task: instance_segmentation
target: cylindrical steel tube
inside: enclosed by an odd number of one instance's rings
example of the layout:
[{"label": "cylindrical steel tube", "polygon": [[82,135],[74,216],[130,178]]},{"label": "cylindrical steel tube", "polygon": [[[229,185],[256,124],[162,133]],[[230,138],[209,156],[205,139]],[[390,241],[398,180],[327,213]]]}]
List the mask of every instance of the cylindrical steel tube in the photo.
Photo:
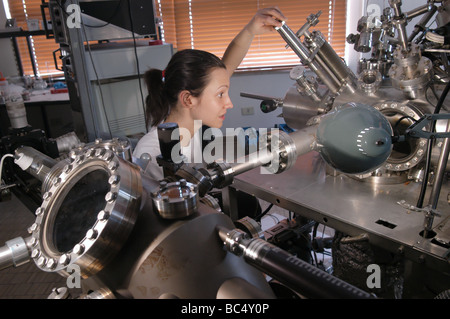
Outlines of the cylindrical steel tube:
[{"label": "cylindrical steel tube", "polygon": [[304,128],[291,133],[289,135],[292,139],[295,145],[296,152],[297,156],[303,155],[315,149],[316,133],[318,125],[312,125]]},{"label": "cylindrical steel tube", "polygon": [[76,132],[71,132],[56,138],[56,141],[59,153],[64,153],[68,152],[80,144],[80,141],[78,137],[75,133]]},{"label": "cylindrical steel tube", "polygon": [[402,1],[397,1],[389,0],[389,3],[391,7],[394,11],[394,15],[397,17],[401,16],[402,15],[401,4],[402,6]]},{"label": "cylindrical steel tube", "polygon": [[236,164],[232,165],[233,176],[238,175],[250,170],[264,165],[270,162],[273,158],[273,154],[267,150],[263,151],[259,151],[248,155],[236,161]]},{"label": "cylindrical steel tube", "polygon": [[31,237],[24,239],[22,237],[18,237],[11,240],[7,241],[3,247],[0,247],[0,270],[13,266],[18,267],[26,263],[30,260],[30,254],[29,250]]},{"label": "cylindrical steel tube", "polygon": [[425,5],[418,7],[406,13],[407,20],[408,19],[412,19],[418,16],[428,12],[435,6],[429,4],[425,4]]},{"label": "cylindrical steel tube", "polygon": [[[235,176],[260,166],[264,166],[280,156],[279,152],[285,152],[291,154],[284,154],[285,158],[291,158],[294,163],[298,156],[305,154],[313,150],[315,145],[317,125],[312,125],[289,134],[285,137],[288,139],[278,139],[278,145],[271,145],[271,150],[267,149],[260,150],[237,160],[237,164],[231,165],[233,176]],[[273,142],[274,138],[272,138],[271,143]],[[295,146],[293,147],[286,147],[288,146]]]},{"label": "cylindrical steel tube", "polygon": [[[439,160],[436,172],[436,179],[433,185],[432,191],[430,195],[429,203],[433,209],[436,209],[438,204],[439,196],[441,189],[442,183],[446,168],[450,151],[450,138],[446,138],[443,143]],[[447,132],[450,132],[450,121],[447,124]]]},{"label": "cylindrical steel tube", "polygon": [[27,146],[16,149],[15,154],[15,164],[16,164],[39,180],[44,182],[51,169],[57,162],[57,161],[42,153],[33,148]]},{"label": "cylindrical steel tube", "polygon": [[309,67],[322,81],[330,90],[333,93],[338,93],[340,86],[340,84],[336,77],[332,73],[324,71],[317,63],[317,62],[310,58],[310,52],[293,31],[283,22],[282,27],[275,28],[291,48],[300,58],[304,64],[309,66]]},{"label": "cylindrical steel tube", "polygon": [[338,56],[336,52],[329,43],[325,41],[319,50],[317,54],[320,58],[334,74],[340,82],[342,84],[347,83],[348,87],[353,87],[353,82],[352,84],[351,79],[355,77],[350,70],[345,64],[342,59]]},{"label": "cylindrical steel tube", "polygon": [[398,33],[398,39],[401,46],[403,50],[407,51],[408,49],[408,41],[406,27],[406,21],[407,20],[404,19],[396,21],[396,25]]},{"label": "cylindrical steel tube", "polygon": [[291,48],[302,60],[302,62],[309,62],[309,51],[306,47],[300,40],[296,34],[286,25],[284,21],[283,21],[281,27],[277,27],[275,28]]},{"label": "cylindrical steel tube", "polygon": [[14,263],[13,262],[12,254],[8,246],[5,245],[5,246],[0,247],[0,270],[13,266]]}]

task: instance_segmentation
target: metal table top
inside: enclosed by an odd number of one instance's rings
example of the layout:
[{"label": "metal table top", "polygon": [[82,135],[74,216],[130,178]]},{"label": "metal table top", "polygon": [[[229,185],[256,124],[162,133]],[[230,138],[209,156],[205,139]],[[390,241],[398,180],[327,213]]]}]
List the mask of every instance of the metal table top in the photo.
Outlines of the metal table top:
[{"label": "metal table top", "polygon": [[[298,158],[294,166],[290,169],[280,174],[265,174],[263,168],[257,168],[235,177],[232,187],[254,195],[269,202],[303,216],[317,221],[352,236],[367,234],[371,243],[393,252],[404,254],[408,258],[426,264],[430,267],[446,272],[450,271],[449,249],[450,237],[450,226],[448,222],[450,215],[450,206],[447,199],[450,189],[448,180],[444,180],[439,198],[438,211],[441,215],[434,218],[433,230],[437,234],[432,238],[424,238],[420,234],[424,226],[425,212],[410,210],[399,204],[400,200],[415,207],[421,188],[421,183],[409,182],[400,184],[384,185],[361,181],[343,174],[335,176],[327,174],[327,165],[317,152],[311,152]],[[424,203],[424,207],[428,204],[428,191]],[[431,192],[431,186],[426,190]]]}]

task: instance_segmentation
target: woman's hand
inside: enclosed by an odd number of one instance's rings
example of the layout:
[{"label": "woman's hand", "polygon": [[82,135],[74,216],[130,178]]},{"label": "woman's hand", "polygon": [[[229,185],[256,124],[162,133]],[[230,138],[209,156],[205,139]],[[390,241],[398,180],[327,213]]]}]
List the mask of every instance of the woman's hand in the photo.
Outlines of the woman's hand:
[{"label": "woman's hand", "polygon": [[257,12],[245,28],[249,32],[253,35],[258,35],[274,31],[274,27],[281,27],[282,25],[281,21],[286,21],[287,19],[282,13],[277,6],[271,7],[258,10]]},{"label": "woman's hand", "polygon": [[265,8],[258,11],[251,20],[231,42],[224,53],[223,60],[227,67],[230,77],[231,77],[234,71],[240,64],[246,55],[255,36],[274,31],[274,27],[281,27],[282,25],[281,21],[285,21],[287,20],[278,8],[279,7],[268,7],[270,8]]}]

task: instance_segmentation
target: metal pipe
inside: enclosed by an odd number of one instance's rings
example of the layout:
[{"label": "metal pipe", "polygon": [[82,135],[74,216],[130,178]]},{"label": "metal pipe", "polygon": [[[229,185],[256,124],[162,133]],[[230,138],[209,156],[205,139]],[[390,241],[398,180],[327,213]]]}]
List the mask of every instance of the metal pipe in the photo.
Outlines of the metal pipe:
[{"label": "metal pipe", "polygon": [[406,13],[405,14],[406,18],[409,20],[414,18],[418,16],[426,13],[430,11],[434,7],[435,7],[434,5],[426,4],[422,6],[421,6]]},{"label": "metal pipe", "polygon": [[305,154],[315,149],[316,135],[318,125],[311,125],[291,133],[289,135],[295,145],[295,149],[297,157]]},{"label": "metal pipe", "polygon": [[296,34],[288,27],[284,21],[282,21],[282,26],[280,27],[275,27],[275,31],[276,29],[282,37],[296,54],[302,59],[302,62],[306,63],[310,63],[310,55],[309,57],[310,52],[309,51],[306,47],[300,40]]},{"label": "metal pipe", "polygon": [[68,133],[57,138],[56,137],[56,141],[59,153],[64,153],[68,152],[79,145],[81,143],[78,137],[75,132],[70,132]]},{"label": "metal pipe", "polygon": [[30,252],[32,237],[30,237],[23,239],[22,237],[18,237],[6,242],[4,247],[0,247],[0,270],[13,266],[18,267],[30,261]]},{"label": "metal pipe", "polygon": [[394,22],[395,25],[398,33],[398,39],[399,43],[404,51],[408,51],[408,41],[406,27],[406,19],[404,18],[400,18],[402,19],[395,19]]},{"label": "metal pipe", "polygon": [[57,161],[31,147],[24,146],[15,150],[15,163],[19,166],[25,171],[29,173],[42,182],[44,182],[50,172],[52,167],[57,163]]},{"label": "metal pipe", "polygon": [[402,1],[400,0],[389,0],[389,3],[391,7],[394,11],[394,20],[393,22],[398,32],[398,39],[403,50],[407,51],[408,49],[408,45],[406,28],[406,24],[407,22],[405,17],[401,9]]},{"label": "metal pipe", "polygon": [[[442,145],[441,154],[438,163],[436,171],[436,177],[430,196],[429,201],[429,205],[430,203],[432,209],[436,209],[438,202],[444,175],[445,173],[449,155],[450,151],[450,138],[446,138],[443,142],[443,147]],[[446,131],[450,133],[450,121],[447,122],[447,127]]]},{"label": "metal pipe", "polygon": [[[349,87],[353,87],[353,83],[351,81],[356,77],[345,64],[328,42],[324,42],[320,48],[318,52],[318,56],[327,66],[335,75],[342,85],[350,80],[348,84]],[[353,92],[356,90],[353,88]]]},{"label": "metal pipe", "polygon": [[[263,149],[243,157],[236,161],[237,164],[231,165],[233,176],[235,176],[260,166],[264,166],[280,156],[283,156],[291,161],[295,162],[298,156],[303,155],[315,149],[317,125],[311,125],[291,133],[286,136],[287,139],[280,139],[281,135],[276,139],[272,138],[271,141],[270,149]],[[275,146],[274,140],[278,141]],[[279,154],[284,152],[288,152],[285,154]],[[286,165],[290,166],[291,162]],[[286,147],[288,146],[295,146],[293,147]]]},{"label": "metal pipe", "polygon": [[308,298],[341,298],[364,299],[373,298],[372,295],[337,278],[298,258],[282,249],[259,238],[253,238],[249,239],[245,233],[238,229],[230,230],[219,228],[218,233],[220,238],[224,243],[226,249],[236,255],[242,256],[246,262],[279,281],[288,287]]},{"label": "metal pipe", "polygon": [[293,31],[282,21],[282,27],[277,27],[275,28],[295,53],[299,56],[303,63],[309,67],[322,81],[330,90],[334,94],[338,92],[340,87],[340,83],[336,77],[333,73],[324,71],[315,60],[310,58],[310,52]]},{"label": "metal pipe", "polygon": [[396,17],[400,17],[402,14],[401,8],[402,2],[401,0],[389,0],[389,3],[391,7],[394,11],[394,14]]},{"label": "metal pipe", "polygon": [[241,158],[236,161],[236,164],[231,165],[232,171],[234,176],[238,175],[250,170],[264,165],[272,161],[273,157],[273,153],[268,150],[263,151],[259,150],[259,151],[248,155]]}]

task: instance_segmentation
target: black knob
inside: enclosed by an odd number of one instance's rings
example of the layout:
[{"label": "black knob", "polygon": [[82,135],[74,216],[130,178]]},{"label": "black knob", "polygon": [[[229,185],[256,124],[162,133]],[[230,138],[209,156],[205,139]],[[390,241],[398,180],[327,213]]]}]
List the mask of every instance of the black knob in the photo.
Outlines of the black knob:
[{"label": "black knob", "polygon": [[164,159],[168,161],[173,160],[171,155],[174,147],[179,148],[175,151],[177,155],[181,155],[181,148],[180,141],[179,128],[177,123],[163,123],[158,125],[157,130],[158,128],[158,137],[160,146],[161,154]]},{"label": "black knob", "polygon": [[277,103],[273,100],[263,100],[260,105],[260,108],[263,113],[269,113],[277,109]]}]

